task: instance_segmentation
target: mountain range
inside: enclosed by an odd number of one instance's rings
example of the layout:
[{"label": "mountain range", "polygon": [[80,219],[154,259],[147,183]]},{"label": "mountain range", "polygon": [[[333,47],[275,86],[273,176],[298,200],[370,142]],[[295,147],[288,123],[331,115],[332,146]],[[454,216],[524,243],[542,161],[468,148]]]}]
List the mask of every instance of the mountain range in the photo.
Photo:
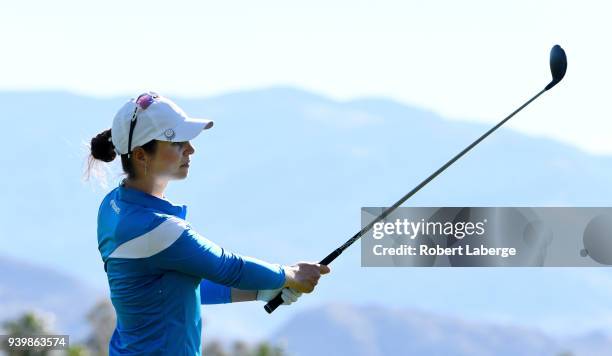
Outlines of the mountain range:
[{"label": "mountain range", "polygon": [[[230,250],[274,262],[289,264],[301,260],[319,260],[360,229],[360,207],[390,205],[490,127],[483,124],[450,120],[430,111],[384,98],[358,98],[342,102],[296,88],[276,87],[230,93],[206,98],[172,98],[192,116],[214,118],[216,126],[197,137],[188,180],[169,184],[167,195],[172,201],[189,205],[188,220],[200,233]],[[0,92],[0,116],[5,154],[0,156],[0,183],[5,188],[1,214],[0,254],[15,259],[40,264],[77,279],[96,290],[107,291],[107,281],[96,245],[96,213],[103,196],[121,180],[118,159],[111,166],[97,165],[109,174],[106,186],[99,180],[82,181],[90,138],[111,126],[112,118],[127,97],[96,98],[56,91]],[[511,269],[361,268],[359,245],[355,245],[332,264],[332,273],[321,281],[316,292],[294,305],[267,316],[259,304],[204,307],[205,329],[209,335],[248,338],[264,338],[300,312],[321,304],[340,303],[355,305],[378,303],[395,308],[413,308],[468,320],[508,322],[521,327],[537,327],[553,334],[581,334],[602,328],[609,333],[611,316],[612,274],[605,268],[575,269]],[[406,206],[607,206],[612,200],[612,158],[589,154],[567,144],[542,137],[528,136],[506,127],[499,130],[409,200]],[[39,280],[30,280],[28,286],[36,293]],[[522,98],[508,98],[512,102],[521,102]]]},{"label": "mountain range", "polygon": [[292,356],[381,356],[388,355],[473,356],[512,356],[516,355],[529,356],[557,356],[570,354],[574,356],[608,356],[612,347],[612,336],[599,333],[594,333],[568,338],[554,338],[538,329],[491,323],[467,321],[442,315],[407,309],[397,309],[372,305],[366,306],[356,306],[344,304],[331,304],[318,307],[299,313],[277,331],[271,340],[280,345]]}]

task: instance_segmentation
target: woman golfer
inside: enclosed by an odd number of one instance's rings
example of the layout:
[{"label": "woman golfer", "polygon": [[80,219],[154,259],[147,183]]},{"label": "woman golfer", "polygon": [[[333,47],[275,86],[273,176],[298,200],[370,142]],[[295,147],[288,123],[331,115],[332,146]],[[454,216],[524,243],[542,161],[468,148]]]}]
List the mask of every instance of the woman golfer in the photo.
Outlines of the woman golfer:
[{"label": "woman golfer", "polygon": [[95,159],[110,163],[118,154],[127,177],[102,200],[98,216],[98,246],[106,271],[111,293],[111,299],[117,315],[117,324],[110,342],[110,354],[123,355],[199,355],[201,351],[201,327],[200,304],[213,304],[255,300],[268,301],[281,291],[285,305],[295,302],[302,292],[312,292],[321,275],[329,272],[329,268],[315,263],[298,263],[292,266],[272,264],[225,250],[193,230],[186,218],[187,206],[174,204],[165,197],[165,190],[170,180],[186,179],[191,156],[196,151],[190,141],[214,124],[211,120],[189,118],[172,100],[152,92],[148,92],[128,101],[116,114],[111,129],[102,132],[91,140],[91,155]]}]

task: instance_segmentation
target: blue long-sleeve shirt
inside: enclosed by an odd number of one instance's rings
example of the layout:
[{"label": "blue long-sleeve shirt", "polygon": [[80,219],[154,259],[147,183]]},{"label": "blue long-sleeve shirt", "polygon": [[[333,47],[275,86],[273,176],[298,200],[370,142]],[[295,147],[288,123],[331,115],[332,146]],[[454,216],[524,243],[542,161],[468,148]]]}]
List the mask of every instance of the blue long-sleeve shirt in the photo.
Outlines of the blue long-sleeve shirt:
[{"label": "blue long-sleeve shirt", "polygon": [[105,197],[100,207],[98,217],[98,247],[105,265],[111,294],[111,299],[117,315],[117,325],[110,342],[109,351],[111,355],[201,355],[201,323],[200,304],[230,303],[230,287],[253,290],[281,288],[285,280],[283,268],[253,258],[235,254],[223,249],[194,231],[186,220],[186,206],[172,203],[137,190],[128,188],[121,184]]}]

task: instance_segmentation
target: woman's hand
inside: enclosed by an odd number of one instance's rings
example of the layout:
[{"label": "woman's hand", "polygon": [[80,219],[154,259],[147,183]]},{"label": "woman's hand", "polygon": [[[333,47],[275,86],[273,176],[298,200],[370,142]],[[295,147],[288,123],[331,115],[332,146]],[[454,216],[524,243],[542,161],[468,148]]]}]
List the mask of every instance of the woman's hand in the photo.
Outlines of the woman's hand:
[{"label": "woman's hand", "polygon": [[284,287],[291,288],[298,292],[309,293],[313,291],[319,280],[321,275],[329,273],[330,271],[329,266],[321,265],[317,263],[300,262],[292,266],[283,266],[285,273],[286,279]]},{"label": "woman's hand", "polygon": [[260,301],[268,302],[275,297],[280,293],[283,300],[283,305],[289,305],[297,301],[297,299],[303,294],[290,288],[280,288],[282,289],[270,290],[259,290],[256,295],[256,299]]}]

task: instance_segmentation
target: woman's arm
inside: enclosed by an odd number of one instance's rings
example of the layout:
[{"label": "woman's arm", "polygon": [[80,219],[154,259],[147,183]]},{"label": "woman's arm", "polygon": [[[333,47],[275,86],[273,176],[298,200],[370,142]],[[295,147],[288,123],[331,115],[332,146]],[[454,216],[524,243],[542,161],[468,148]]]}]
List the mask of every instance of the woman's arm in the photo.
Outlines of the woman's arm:
[{"label": "woman's arm", "polygon": [[257,299],[257,291],[253,290],[244,290],[233,288],[231,288],[231,301],[232,303],[236,302],[253,301]]},{"label": "woman's arm", "polygon": [[203,279],[200,284],[200,294],[201,304],[207,305],[214,304],[221,304],[256,300],[257,294],[257,290],[242,290],[215,283],[209,280]]},{"label": "woman's arm", "polygon": [[200,235],[181,221],[177,221],[182,229],[179,236],[165,249],[153,256],[153,260],[156,266],[163,269],[173,270],[199,277],[223,285],[247,290],[274,289],[282,287],[285,283],[285,271],[280,265],[268,263],[251,257],[238,255],[222,248]]},{"label": "woman's arm", "polygon": [[290,288],[284,288],[273,290],[268,290],[250,291],[231,288],[231,295],[232,302],[237,302],[258,300],[268,302],[278,294],[280,293],[283,300],[283,305],[289,305],[297,301],[297,299],[303,294]]},{"label": "woman's arm", "polygon": [[[226,286],[244,290],[271,290],[286,287],[291,288],[298,292],[310,293],[316,285],[321,275],[329,272],[329,267],[317,264],[301,262],[293,266],[283,266],[276,264],[271,264],[251,257],[235,254],[222,248],[195,232],[184,220],[173,217],[158,216],[163,222],[164,228],[172,230],[175,237],[170,240],[164,230],[160,228],[160,233],[150,234],[147,246],[164,246],[162,250],[152,256],[152,261],[158,268],[177,271],[211,281]],[[238,293],[236,300],[248,297]]]},{"label": "woman's arm", "polygon": [[231,289],[230,287],[215,283],[209,280],[203,279],[200,283],[200,296],[201,304],[207,305],[214,304],[223,304],[232,302]]},{"label": "woman's arm", "polygon": [[[252,290],[243,290],[220,285],[207,280],[203,280],[200,284],[201,304],[222,304],[240,302],[253,301],[257,300],[264,301],[268,301],[279,293],[281,289],[271,290],[262,290],[258,291]],[[282,291],[283,301],[288,305],[296,301],[303,294],[286,288],[285,288]]]}]

